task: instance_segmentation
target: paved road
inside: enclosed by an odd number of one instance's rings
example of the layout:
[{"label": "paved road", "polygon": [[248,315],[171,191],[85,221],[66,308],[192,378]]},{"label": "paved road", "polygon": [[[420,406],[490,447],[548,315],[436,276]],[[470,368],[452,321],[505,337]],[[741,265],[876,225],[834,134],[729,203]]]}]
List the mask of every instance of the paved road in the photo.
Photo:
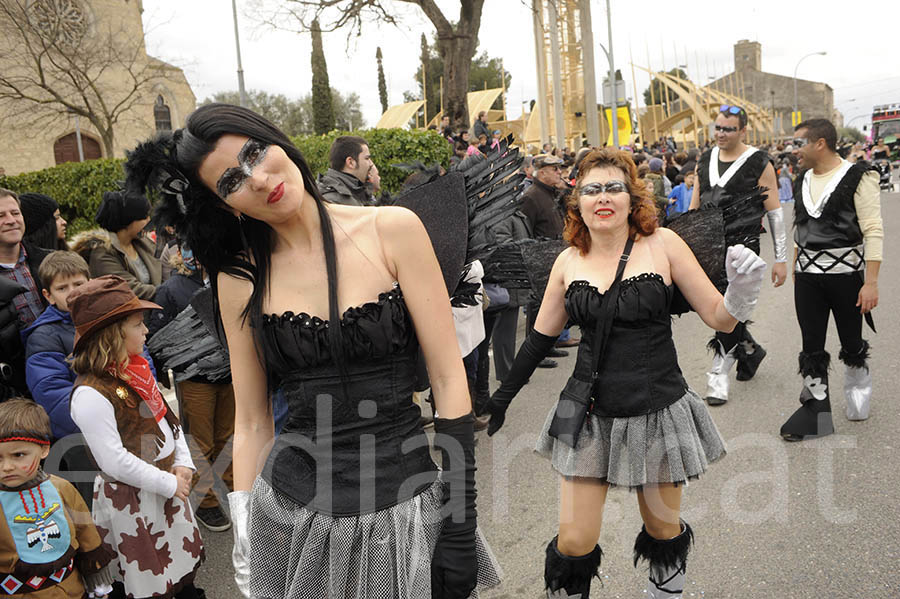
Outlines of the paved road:
[{"label": "paved road", "polygon": [[[882,195],[886,231],[885,262],[879,281],[881,306],[874,312],[879,334],[865,333],[873,347],[874,401],[868,422],[847,422],[843,416],[843,368],[836,359],[840,346],[832,323],[826,348],[835,358],[831,376],[836,435],[796,445],[783,442],[778,435],[779,427],[795,408],[801,385],[796,370],[800,345],[790,281],[780,289],[764,286],[752,331],[769,353],[754,381],[733,384],[730,402],[711,411],[730,451],[703,477],[686,488],[683,502],[684,516],[694,527],[696,542],[689,564],[685,598],[885,599],[900,597],[900,512],[897,476],[900,471],[900,404],[897,400],[900,327],[896,314],[900,292],[900,241],[889,234],[900,229],[900,192]],[[477,449],[480,523],[505,572],[505,584],[487,598],[541,597],[544,545],[556,533],[558,482],[548,463],[531,451],[539,430],[575,361],[569,356],[554,370],[538,370],[513,404],[502,432],[492,438],[480,435]],[[594,597],[642,597],[646,578],[631,564],[631,546],[641,524],[634,495],[625,490],[609,492],[600,543],[604,550],[603,589],[595,587]],[[694,314],[675,321],[674,329],[681,367],[692,387],[702,394],[710,358],[704,347],[711,334]],[[208,561],[198,578],[212,599],[237,598],[230,576],[230,533],[206,534]],[[771,240],[763,237],[763,258],[772,259]]]}]

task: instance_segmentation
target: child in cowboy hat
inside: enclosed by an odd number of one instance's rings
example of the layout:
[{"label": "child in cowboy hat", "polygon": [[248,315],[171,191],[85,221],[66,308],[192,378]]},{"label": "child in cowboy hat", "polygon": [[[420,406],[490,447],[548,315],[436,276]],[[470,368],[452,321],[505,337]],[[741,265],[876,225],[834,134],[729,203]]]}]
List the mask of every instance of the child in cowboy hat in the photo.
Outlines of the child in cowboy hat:
[{"label": "child in cowboy hat", "polygon": [[106,565],[110,562],[111,554],[103,544],[86,505],[76,489],[66,480],[43,472],[39,462],[49,454],[51,432],[49,416],[40,405],[26,399],[12,399],[0,405],[0,529],[0,594],[39,598],[80,597],[105,597],[112,589]]},{"label": "child in cowboy hat", "polygon": [[78,374],[71,397],[71,416],[84,434],[88,447],[101,472],[95,480],[95,497],[92,513],[105,541],[118,553],[111,565],[119,596],[131,598],[196,599],[205,595],[193,586],[194,577],[204,556],[203,545],[188,499],[194,467],[178,421],[163,399],[146,359],[141,355],[147,330],[143,318],[144,310],[161,308],[157,304],[139,299],[121,277],[109,275],[96,278],[75,289],[67,298],[76,331],[71,368]]}]

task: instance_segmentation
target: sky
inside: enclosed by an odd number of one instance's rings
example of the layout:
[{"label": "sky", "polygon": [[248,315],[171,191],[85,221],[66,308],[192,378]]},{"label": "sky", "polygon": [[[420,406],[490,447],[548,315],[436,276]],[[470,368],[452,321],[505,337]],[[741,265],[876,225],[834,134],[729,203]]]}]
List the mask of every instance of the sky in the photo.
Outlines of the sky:
[{"label": "sky", "polygon": [[[799,60],[807,54],[824,51],[827,55],[805,58],[797,69],[798,78],[828,83],[834,90],[835,107],[844,114],[846,124],[860,128],[869,122],[873,104],[900,103],[900,69],[896,68],[897,43],[892,24],[900,23],[900,2],[893,0],[859,0],[835,10],[819,0],[765,1],[738,3],[702,0],[662,1],[610,0],[613,29],[612,47],[615,66],[623,71],[629,98],[635,95],[630,62],[665,71],[686,62],[691,80],[705,82],[733,71],[733,44],[742,38],[762,43],[762,71],[792,76]],[[237,90],[237,62],[230,0],[143,0],[147,50],[150,54],[183,68],[199,102],[217,91]],[[376,47],[381,46],[390,104],[402,103],[403,92],[417,89],[414,76],[418,66],[420,33],[431,39],[434,28],[417,7],[391,0],[403,18],[401,27],[366,22],[360,37],[341,30],[322,36],[331,86],[344,93],[357,92],[368,127],[374,126],[382,113],[377,91]],[[277,30],[259,22],[258,0],[237,0],[240,41],[245,87],[298,98],[310,92],[310,34],[296,31],[298,24],[284,19]],[[537,84],[531,12],[524,0],[485,0],[479,36],[479,50],[501,59],[512,78],[507,97],[508,118],[519,118],[524,103],[536,97]],[[594,43],[609,47],[606,0],[591,0]],[[457,21],[459,0],[436,0],[449,20]],[[602,49],[595,48],[598,86],[608,67]],[[638,95],[647,87],[650,79],[635,68]]]}]

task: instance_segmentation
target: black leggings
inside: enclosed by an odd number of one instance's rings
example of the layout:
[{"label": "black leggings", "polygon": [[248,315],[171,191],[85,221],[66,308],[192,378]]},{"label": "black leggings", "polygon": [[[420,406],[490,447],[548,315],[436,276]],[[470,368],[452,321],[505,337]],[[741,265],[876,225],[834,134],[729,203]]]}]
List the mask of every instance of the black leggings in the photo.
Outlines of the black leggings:
[{"label": "black leggings", "polygon": [[862,315],[856,303],[863,283],[863,276],[861,272],[839,274],[820,274],[796,273],[794,284],[795,308],[802,335],[803,353],[824,351],[829,318],[829,312],[833,313],[842,348],[846,353],[855,354],[863,349],[862,328]]}]

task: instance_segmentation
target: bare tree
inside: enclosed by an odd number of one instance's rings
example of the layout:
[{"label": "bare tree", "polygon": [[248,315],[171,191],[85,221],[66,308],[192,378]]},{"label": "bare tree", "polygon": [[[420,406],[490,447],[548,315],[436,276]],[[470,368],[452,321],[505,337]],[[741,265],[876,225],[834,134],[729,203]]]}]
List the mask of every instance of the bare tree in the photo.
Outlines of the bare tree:
[{"label": "bare tree", "polygon": [[0,35],[4,41],[3,53],[0,57],[0,113],[23,124],[44,125],[72,114],[84,117],[94,126],[102,139],[108,157],[114,155],[114,129],[136,104],[146,100],[146,94],[171,66],[146,56],[142,31],[138,37],[118,24],[100,20],[90,22],[76,0],[0,0]]},{"label": "bare tree", "polygon": [[285,15],[296,19],[304,29],[309,29],[312,21],[318,19],[323,32],[349,27],[351,32],[360,36],[364,22],[376,21],[398,27],[401,15],[396,5],[402,3],[417,6],[435,28],[438,52],[443,60],[444,69],[443,73],[444,81],[443,94],[444,114],[449,115],[455,129],[466,128],[470,125],[466,100],[470,62],[475,56],[484,0],[459,0],[460,9],[456,23],[451,22],[440,9],[435,0],[282,0],[265,21],[279,28]]}]

